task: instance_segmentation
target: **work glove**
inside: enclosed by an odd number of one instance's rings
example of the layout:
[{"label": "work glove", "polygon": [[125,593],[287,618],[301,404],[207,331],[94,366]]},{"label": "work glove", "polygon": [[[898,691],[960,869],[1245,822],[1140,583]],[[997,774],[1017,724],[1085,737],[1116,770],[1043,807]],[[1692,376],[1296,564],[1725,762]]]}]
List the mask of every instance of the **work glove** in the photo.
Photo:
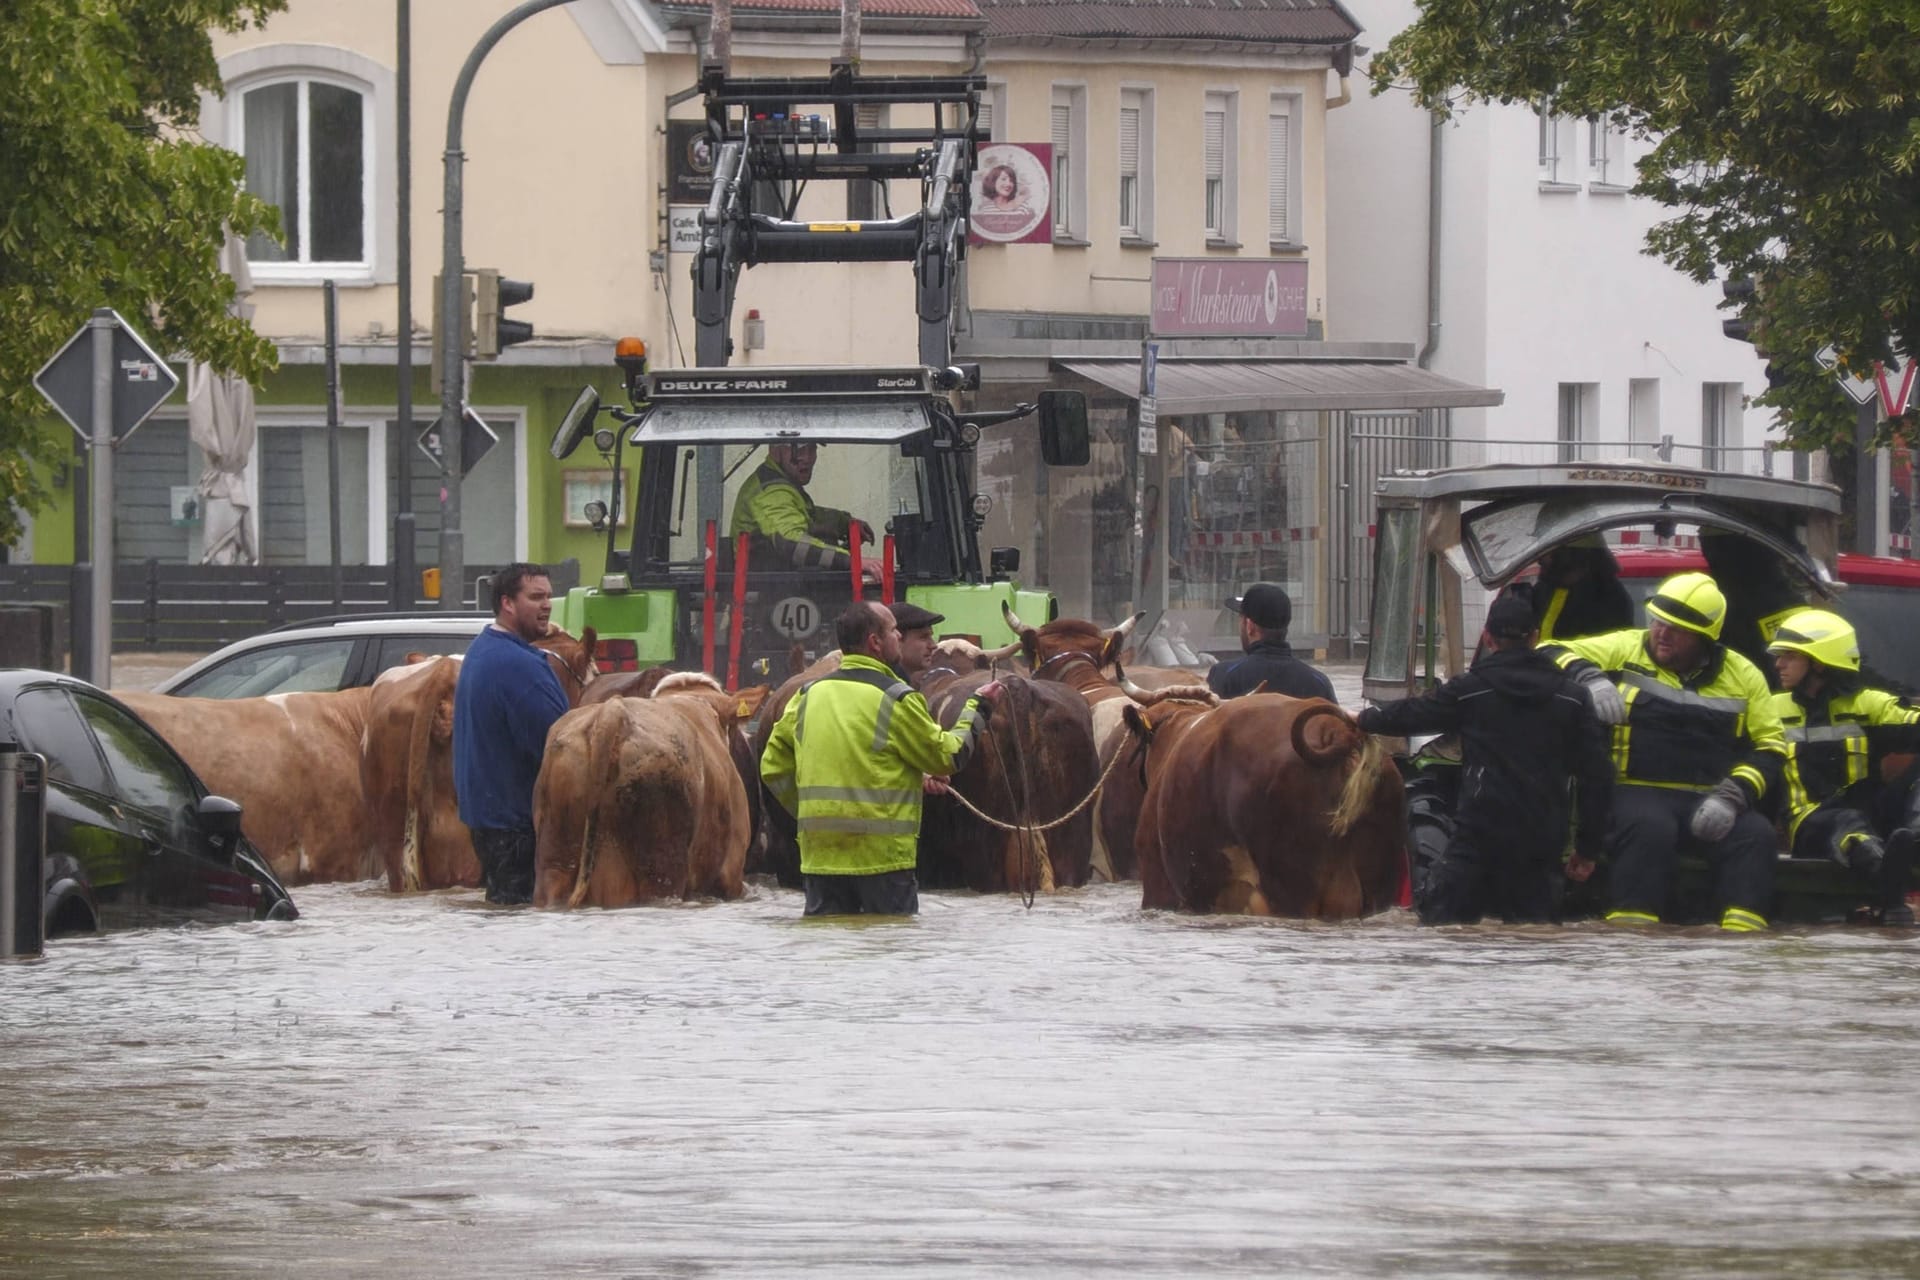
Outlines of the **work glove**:
[{"label": "work glove", "polygon": [[862,543],[869,546],[875,543],[875,534],[873,526],[864,522],[859,522],[858,526]]},{"label": "work glove", "polygon": [[1694,837],[1706,843],[1715,843],[1723,839],[1731,830],[1738,816],[1747,810],[1749,803],[1747,789],[1734,779],[1727,779],[1719,784],[1702,800],[1692,816],[1689,829]]},{"label": "work glove", "polygon": [[1627,720],[1628,709],[1624,698],[1616,684],[1602,672],[1597,670],[1582,677],[1593,713],[1602,724],[1611,725],[1623,724]]}]

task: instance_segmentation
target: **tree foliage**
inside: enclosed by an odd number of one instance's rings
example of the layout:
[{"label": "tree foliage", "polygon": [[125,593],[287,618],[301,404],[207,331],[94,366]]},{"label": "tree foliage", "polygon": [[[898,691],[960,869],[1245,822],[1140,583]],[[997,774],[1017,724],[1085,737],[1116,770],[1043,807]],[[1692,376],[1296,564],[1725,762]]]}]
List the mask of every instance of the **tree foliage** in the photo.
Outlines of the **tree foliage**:
[{"label": "tree foliage", "polygon": [[275,366],[273,346],[228,312],[234,288],[217,261],[227,226],[244,236],[257,229],[277,229],[277,211],[243,192],[241,158],[194,138],[201,92],[219,85],[210,30],[239,31],[284,7],[286,0],[7,0],[0,28],[0,317],[0,522],[0,544],[20,533],[11,503],[32,511],[47,497],[30,464],[51,464],[68,455],[71,437],[64,423],[55,429],[31,378],[97,306],[113,306],[164,354],[187,355],[257,381]]},{"label": "tree foliage", "polygon": [[[1649,250],[1695,279],[1752,277],[1761,287],[1747,309],[1760,345],[1786,379],[1758,400],[1777,409],[1794,447],[1849,446],[1856,413],[1811,354],[1830,342],[1850,368],[1864,372],[1895,348],[1920,354],[1920,8],[1914,0],[1424,0],[1421,15],[1371,63],[1375,93],[1393,83],[1410,84],[1421,105],[1445,113],[1469,101],[1542,104],[1573,117],[1605,117],[1656,143],[1639,165],[1637,191],[1676,211],[1649,234]],[[1909,412],[1888,430],[1911,441],[1920,416]]]}]

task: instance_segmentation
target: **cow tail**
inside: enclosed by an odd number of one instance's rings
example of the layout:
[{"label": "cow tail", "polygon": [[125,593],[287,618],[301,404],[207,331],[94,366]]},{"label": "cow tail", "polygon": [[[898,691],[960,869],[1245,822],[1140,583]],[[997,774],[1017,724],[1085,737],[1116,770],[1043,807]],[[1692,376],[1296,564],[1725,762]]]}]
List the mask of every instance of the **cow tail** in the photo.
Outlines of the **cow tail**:
[{"label": "cow tail", "polygon": [[[1319,702],[1304,708],[1291,725],[1291,741],[1297,756],[1313,765],[1344,764],[1347,771],[1340,795],[1329,815],[1329,831],[1336,836],[1345,836],[1365,813],[1372,797],[1381,763],[1386,759],[1386,750],[1377,736],[1359,732],[1343,710],[1331,703]],[[1352,730],[1351,735],[1341,735],[1333,742],[1310,740],[1306,731],[1314,721],[1324,717],[1333,717]]]},{"label": "cow tail", "polygon": [[590,802],[583,830],[583,834],[575,885],[570,893],[567,904],[569,910],[580,908],[588,893],[595,868],[599,819],[599,804]]}]

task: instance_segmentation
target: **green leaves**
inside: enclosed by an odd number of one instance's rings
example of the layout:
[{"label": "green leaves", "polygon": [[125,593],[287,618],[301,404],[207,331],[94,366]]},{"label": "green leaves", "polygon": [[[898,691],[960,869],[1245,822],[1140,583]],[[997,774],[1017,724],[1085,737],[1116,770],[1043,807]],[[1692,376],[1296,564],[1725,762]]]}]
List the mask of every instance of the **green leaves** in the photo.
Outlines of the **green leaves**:
[{"label": "green leaves", "polygon": [[113,306],[140,328],[163,354],[194,357],[257,381],[277,360],[272,345],[225,311],[234,291],[217,260],[227,226],[242,235],[274,224],[274,211],[243,191],[240,158],[184,134],[196,124],[200,94],[219,85],[209,29],[240,30],[285,7],[285,0],[9,0],[0,32],[0,312],[9,322],[0,328],[0,542],[20,532],[13,505],[32,510],[45,500],[27,463],[53,464],[71,448],[64,423],[55,430],[31,378],[97,305]]},{"label": "green leaves", "polygon": [[[1779,411],[1790,442],[1799,449],[1850,443],[1854,409],[1812,361],[1811,353],[1829,341],[1861,368],[1896,345],[1920,354],[1920,7],[1902,0],[1426,0],[1418,19],[1372,60],[1376,92],[1389,83],[1406,84],[1429,109],[1451,111],[1475,101],[1538,103],[1576,117],[1608,115],[1658,144],[1641,163],[1636,191],[1676,211],[1649,235],[1649,250],[1697,280],[1746,274],[1770,283],[1757,302],[1776,364],[1790,368],[1789,384],[1758,398]],[[1887,434],[1920,435],[1920,422],[1900,421]]]}]

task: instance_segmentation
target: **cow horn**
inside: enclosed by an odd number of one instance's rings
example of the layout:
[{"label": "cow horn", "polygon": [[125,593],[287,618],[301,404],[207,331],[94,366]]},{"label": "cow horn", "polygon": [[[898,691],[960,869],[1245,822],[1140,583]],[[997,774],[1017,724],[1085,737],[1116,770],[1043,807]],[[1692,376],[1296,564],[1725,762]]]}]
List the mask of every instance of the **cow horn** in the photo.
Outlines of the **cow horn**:
[{"label": "cow horn", "polygon": [[983,649],[978,651],[978,657],[991,665],[1011,658],[1022,649],[1023,645],[1021,641],[1017,640],[1004,646],[994,649]]},{"label": "cow horn", "polygon": [[1145,616],[1145,611],[1138,612],[1108,631],[1107,636],[1112,639],[1121,639],[1127,637],[1131,631]]},{"label": "cow horn", "polygon": [[1004,619],[1010,628],[1017,634],[1023,636],[1036,630],[1022,622],[1012,609],[1009,603],[1003,600],[1001,606]]},{"label": "cow horn", "polygon": [[1149,704],[1156,699],[1153,691],[1142,688],[1125,676],[1124,671],[1116,660],[1115,669],[1117,682],[1122,691],[1135,701],[1145,704]]}]

